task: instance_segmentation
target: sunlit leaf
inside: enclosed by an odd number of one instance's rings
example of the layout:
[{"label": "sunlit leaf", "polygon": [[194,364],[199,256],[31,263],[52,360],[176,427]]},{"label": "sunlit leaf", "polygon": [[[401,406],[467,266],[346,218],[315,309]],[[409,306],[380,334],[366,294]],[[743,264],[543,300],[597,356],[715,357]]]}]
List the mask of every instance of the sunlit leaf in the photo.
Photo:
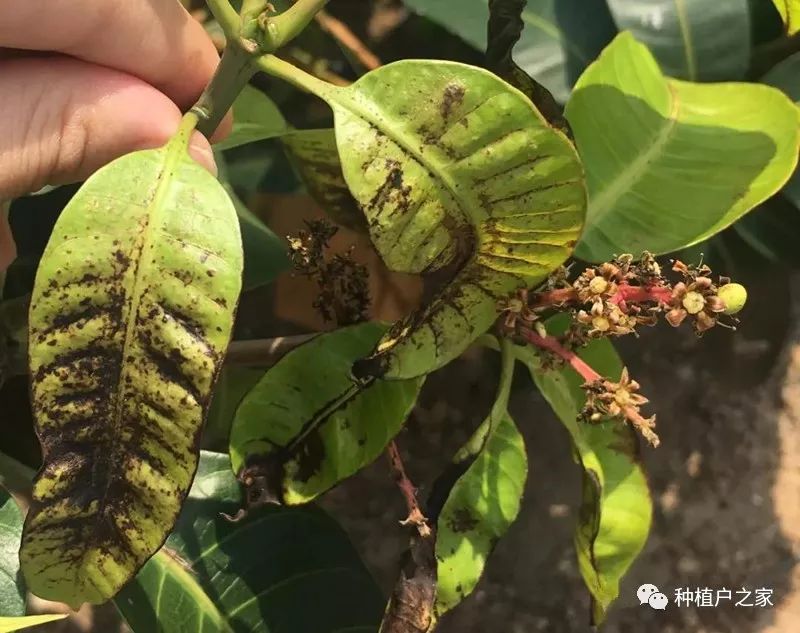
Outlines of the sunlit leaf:
[{"label": "sunlit leaf", "polygon": [[589,261],[604,261],[616,253],[649,251],[663,254],[703,240],[723,229],[779,190],[797,165],[799,127],[796,107],[779,91],[759,84],[697,84],[665,79],[651,53],[626,32],[617,37],[579,81],[566,110],[586,169],[590,196],[586,227],[575,254]]},{"label": "sunlit leaf", "polygon": [[445,268],[453,274],[425,306],[394,326],[369,356],[354,365],[353,374],[360,379],[379,377],[402,379],[424,375],[452,361],[493,324],[497,314],[497,301],[520,287],[536,285],[568,257],[582,227],[586,198],[582,167],[569,140],[550,125],[523,94],[487,71],[453,62],[401,61],[375,70],[345,89],[316,84],[311,87],[333,107],[339,153],[348,187],[367,217],[371,240],[390,270],[419,274]]},{"label": "sunlit leaf", "polygon": [[[18,551],[22,532],[23,516],[16,502],[4,488],[0,485],[0,612],[5,616],[17,615],[22,616],[25,612],[25,586],[20,571]],[[2,630],[2,620],[0,620],[0,630]]]},{"label": "sunlit leaf", "polygon": [[321,335],[285,355],[245,397],[238,409],[232,426],[230,453],[234,470],[250,489],[252,503],[275,501],[291,504],[305,503],[373,461],[401,428],[415,402],[422,383],[420,379],[388,382],[378,381],[367,386],[354,383],[350,376],[350,368],[354,360],[369,352],[386,329],[383,324],[365,323]]},{"label": "sunlit leaf", "polygon": [[[528,365],[535,383],[571,436],[577,461],[583,470],[583,499],[575,535],[575,542],[581,574],[593,597],[593,621],[598,624],[602,622],[609,607],[618,595],[620,581],[645,544],[651,524],[652,504],[645,474],[639,459],[638,440],[632,428],[617,419],[591,424],[578,419],[585,402],[582,378],[570,368],[544,369],[538,356],[529,348],[518,348],[519,358]],[[600,374],[614,381],[619,380],[622,370],[622,363],[608,339],[598,339],[579,351],[579,356]]]},{"label": "sunlit leaf", "polygon": [[478,431],[480,450],[478,454],[460,455],[452,467],[462,471],[437,518],[436,551],[438,563],[438,592],[435,605],[436,616],[440,616],[454,607],[473,591],[482,574],[488,557],[499,540],[505,533],[518,514],[527,475],[527,458],[523,439],[511,417],[506,413],[493,425],[488,419]]},{"label": "sunlit leaf", "polygon": [[[593,60],[605,44],[612,39],[616,31],[604,0],[529,0],[522,15],[526,26],[516,53],[517,62],[521,68],[552,92],[560,102],[566,101],[571,87],[584,68]],[[463,0],[455,4],[449,0],[406,0],[407,5],[438,23],[481,50],[486,50],[487,38],[488,0]]]},{"label": "sunlit leaf", "polygon": [[279,109],[272,100],[259,90],[248,84],[242,91],[234,103],[233,109],[234,123],[233,128],[229,136],[214,146],[215,150],[226,150],[246,144],[280,136],[286,133],[289,128]]},{"label": "sunlit leaf", "polygon": [[788,34],[792,35],[800,31],[800,0],[773,0],[774,3],[783,21]]},{"label": "sunlit leaf", "polygon": [[163,542],[172,527],[196,469],[200,431],[216,376],[227,348],[241,284],[242,262],[241,240],[234,207],[221,185],[186,153],[192,118],[188,117],[176,137],[165,148],[137,152],[118,159],[95,174],[73,198],[58,220],[39,268],[30,311],[30,354],[34,411],[45,462],[36,479],[20,557],[28,588],[36,595],[78,607],[82,602],[101,603],[114,595]]},{"label": "sunlit leaf", "polygon": [[49,614],[45,615],[40,615],[17,617],[0,617],[0,633],[11,633],[50,622],[61,620],[67,617],[67,614]]},{"label": "sunlit leaf", "polygon": [[750,8],[747,0],[608,0],[609,7],[620,30],[627,30],[648,47],[667,76],[694,81],[715,81],[740,79],[747,70],[751,54],[751,37]]},{"label": "sunlit leaf", "polygon": [[266,631],[270,633],[365,633],[376,630],[383,604],[382,596],[341,529],[330,518],[316,508],[263,508],[253,512],[243,522],[231,523],[220,516],[220,512],[233,513],[243,503],[227,455],[203,452],[196,478],[180,518],[166,548],[150,560],[135,579],[118,596],[115,602],[135,633],[181,633],[188,631],[213,633]]}]

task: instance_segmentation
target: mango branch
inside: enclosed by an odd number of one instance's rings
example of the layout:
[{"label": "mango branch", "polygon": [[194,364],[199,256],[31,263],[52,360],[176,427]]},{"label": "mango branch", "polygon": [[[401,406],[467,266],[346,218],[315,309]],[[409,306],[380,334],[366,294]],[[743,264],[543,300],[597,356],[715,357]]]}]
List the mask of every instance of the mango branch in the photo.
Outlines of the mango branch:
[{"label": "mango branch", "polygon": [[554,355],[565,362],[584,379],[583,388],[587,395],[587,399],[583,414],[589,422],[599,422],[605,417],[623,417],[655,448],[660,444],[660,440],[653,430],[655,426],[655,416],[646,419],[640,412],[640,406],[647,403],[648,399],[637,393],[640,387],[638,383],[630,379],[627,368],[623,369],[620,381],[615,383],[603,377],[574,352],[563,345],[560,340],[552,336],[541,335],[525,327],[521,327],[518,332],[528,343],[539,349]]},{"label": "mango branch", "polygon": [[417,490],[413,483],[408,476],[402,459],[395,441],[391,441],[387,448],[387,455],[389,459],[393,475],[398,487],[402,494],[406,504],[408,512],[407,518],[400,523],[404,526],[411,525],[415,525],[420,536],[427,539],[432,533],[431,528],[428,524],[428,520],[420,508],[417,498]]}]

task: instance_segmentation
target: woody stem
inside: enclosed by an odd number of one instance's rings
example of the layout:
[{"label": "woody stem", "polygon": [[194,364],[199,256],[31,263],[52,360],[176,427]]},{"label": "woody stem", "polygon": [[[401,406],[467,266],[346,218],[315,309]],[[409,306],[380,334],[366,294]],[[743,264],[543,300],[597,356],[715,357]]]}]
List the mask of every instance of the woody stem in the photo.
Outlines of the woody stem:
[{"label": "woody stem", "polygon": [[406,473],[405,467],[395,442],[391,441],[387,448],[387,454],[389,458],[393,474],[399,488],[405,500],[408,511],[408,517],[402,523],[405,525],[412,524],[416,526],[420,536],[425,537],[431,535],[431,530],[427,523],[427,519],[421,510],[417,501],[416,488]]}]

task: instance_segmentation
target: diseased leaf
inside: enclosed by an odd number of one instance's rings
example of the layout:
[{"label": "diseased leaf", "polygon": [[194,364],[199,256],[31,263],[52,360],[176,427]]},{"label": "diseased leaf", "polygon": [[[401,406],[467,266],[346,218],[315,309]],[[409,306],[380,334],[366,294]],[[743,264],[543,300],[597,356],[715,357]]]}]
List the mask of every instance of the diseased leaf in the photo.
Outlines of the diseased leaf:
[{"label": "diseased leaf", "polygon": [[517,517],[527,476],[527,458],[523,439],[511,417],[505,411],[496,423],[492,424],[489,417],[476,434],[480,450],[478,454],[460,455],[452,467],[462,472],[453,487],[437,519],[436,552],[438,563],[438,591],[434,613],[439,617],[454,607],[473,591],[483,572],[487,559],[497,543]]},{"label": "diseased leaf", "polygon": [[[22,616],[25,612],[25,586],[20,572],[19,557],[18,553],[23,523],[23,515],[15,500],[4,488],[0,486],[0,613],[6,616]],[[0,630],[2,630],[2,619],[0,619]]]},{"label": "diseased leaf", "polygon": [[616,253],[648,251],[666,253],[703,240],[720,231],[779,190],[797,165],[799,131],[797,110],[786,97],[770,87],[753,84],[695,84],[664,78],[650,52],[627,33],[622,33],[580,79],[566,111],[586,168],[590,196],[586,228],[575,252],[582,260],[605,261]]},{"label": "diseased leaf", "polygon": [[309,193],[335,223],[360,232],[367,232],[366,220],[349,190],[343,174],[336,144],[334,129],[292,131],[282,138],[288,156],[307,188]]},{"label": "diseased leaf", "polygon": [[289,131],[289,127],[277,106],[269,97],[253,86],[247,85],[238,96],[233,107],[234,124],[230,135],[213,147],[217,150],[226,150],[250,143],[280,136]]},{"label": "diseased leaf", "polygon": [[240,488],[231,471],[230,461],[226,455],[203,452],[195,481],[168,546],[149,561],[133,582],[122,590],[115,602],[135,633],[199,631],[208,633],[264,631],[271,633],[374,633],[380,620],[383,598],[343,532],[326,514],[314,508],[263,508],[250,514],[245,522],[231,523],[220,517],[220,512],[233,513],[241,504]]},{"label": "diseased leaf", "polygon": [[402,379],[424,375],[450,362],[491,326],[497,315],[497,301],[520,287],[536,285],[568,257],[582,227],[586,196],[581,164],[568,138],[550,126],[524,95],[487,71],[451,62],[401,61],[375,70],[347,88],[314,85],[334,110],[338,149],[348,186],[367,218],[372,241],[390,270],[417,273],[446,269],[452,278],[424,307],[393,327],[369,356],[355,364],[352,371],[359,380],[380,377]]},{"label": "diseased leaf", "polygon": [[354,383],[350,376],[350,368],[354,360],[369,352],[387,328],[379,323],[364,323],[319,336],[285,355],[245,397],[238,409],[231,429],[230,452],[234,471],[250,490],[248,501],[251,505],[276,501],[292,505],[306,503],[375,459],[401,428],[414,404],[423,381],[419,379],[395,382],[376,381],[368,385]]},{"label": "diseased leaf", "polygon": [[489,0],[488,41],[486,55],[486,67],[506,81],[520,90],[528,97],[547,120],[554,126],[571,136],[571,132],[562,110],[551,93],[516,64],[512,57],[513,49],[518,43],[525,27],[522,16],[528,0]]},{"label": "diseased leaf", "polygon": [[46,615],[40,615],[17,617],[0,617],[0,633],[10,633],[32,627],[66,618],[68,614],[48,614]]},{"label": "diseased leaf", "polygon": [[26,521],[20,558],[29,589],[37,595],[78,607],[82,602],[102,603],[115,594],[162,544],[173,525],[196,468],[199,437],[213,385],[227,347],[241,285],[242,249],[235,209],[221,185],[185,152],[193,121],[190,114],[173,140],[164,148],[133,153],[111,163],[88,180],[60,216],[39,267],[30,311],[30,356],[34,413],[45,462],[34,484],[33,499]]},{"label": "diseased leaf", "polygon": [[[575,542],[581,574],[593,597],[593,620],[596,625],[602,622],[610,605],[618,597],[620,581],[645,544],[651,524],[652,504],[645,474],[639,459],[638,439],[630,426],[617,420],[611,420],[590,424],[577,419],[586,401],[581,378],[570,368],[543,370],[539,356],[530,348],[516,348],[517,356],[528,365],[535,383],[571,436],[577,460],[583,471],[583,499],[575,535]],[[622,363],[608,339],[597,339],[579,351],[579,356],[600,374],[614,381],[619,380],[622,370]]]},{"label": "diseased leaf", "polygon": [[792,35],[800,31],[800,0],[773,0],[778,11],[785,26],[787,34]]},{"label": "diseased leaf", "polygon": [[748,0],[632,0],[608,0],[608,5],[619,29],[630,31],[634,37],[648,47],[667,76],[694,81],[719,81],[740,79],[747,71],[751,54],[751,36],[750,9]]},{"label": "diseased leaf", "polygon": [[[517,48],[517,62],[523,70],[542,84],[562,103],[566,101],[572,85],[583,70],[617,32],[604,0],[529,0],[522,14],[525,26],[520,44]],[[406,4],[482,50],[486,50],[487,36],[488,0],[463,0],[456,4],[448,0],[406,0]]]}]

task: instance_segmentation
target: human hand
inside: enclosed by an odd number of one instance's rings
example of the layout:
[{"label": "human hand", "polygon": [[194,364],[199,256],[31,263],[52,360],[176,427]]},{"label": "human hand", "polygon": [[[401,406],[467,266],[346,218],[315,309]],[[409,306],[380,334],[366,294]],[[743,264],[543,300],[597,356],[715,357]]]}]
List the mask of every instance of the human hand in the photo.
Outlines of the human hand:
[{"label": "human hand", "polygon": [[[210,79],[218,63],[218,54],[200,24],[192,19],[177,0],[0,0],[0,207],[3,201],[47,185],[79,181],[111,160],[134,150],[161,146],[175,133],[182,111],[191,106]],[[0,272],[14,259],[13,244],[4,214],[0,212]],[[190,152],[200,162],[213,170],[213,158],[208,141],[197,132],[192,139]],[[225,134],[231,123],[226,119],[219,132]]]}]

